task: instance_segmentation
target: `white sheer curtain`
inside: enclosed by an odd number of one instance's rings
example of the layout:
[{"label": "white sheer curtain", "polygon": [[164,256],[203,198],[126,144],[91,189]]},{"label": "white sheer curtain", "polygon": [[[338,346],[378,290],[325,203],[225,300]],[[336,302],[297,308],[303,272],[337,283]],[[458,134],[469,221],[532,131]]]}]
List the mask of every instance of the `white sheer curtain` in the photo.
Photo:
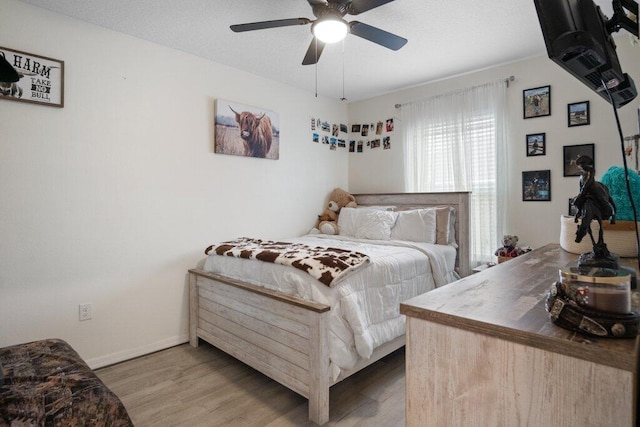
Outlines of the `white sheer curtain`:
[{"label": "white sheer curtain", "polygon": [[507,193],[506,172],[507,147],[506,140],[506,81],[498,81],[402,105],[402,124],[404,144],[405,180],[406,191],[413,192],[471,191],[470,248],[472,265],[493,260],[495,251],[501,244]]}]

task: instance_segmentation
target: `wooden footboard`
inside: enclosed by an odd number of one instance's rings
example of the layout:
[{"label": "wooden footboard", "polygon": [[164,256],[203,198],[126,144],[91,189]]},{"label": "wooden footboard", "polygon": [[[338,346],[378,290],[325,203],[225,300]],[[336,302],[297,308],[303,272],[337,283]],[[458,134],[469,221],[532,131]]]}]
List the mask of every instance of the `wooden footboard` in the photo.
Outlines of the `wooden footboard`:
[{"label": "wooden footboard", "polygon": [[329,306],[311,302],[200,270],[189,270],[190,296],[190,344],[195,347],[201,338],[299,394],[309,399],[309,419],[318,424],[325,424],[329,418],[329,392],[330,382],[327,330]]},{"label": "wooden footboard", "polygon": [[361,359],[352,370],[342,372],[336,380],[332,380],[329,369],[328,321],[330,307],[197,269],[191,269],[189,273],[190,295],[190,345],[197,347],[200,338],[266,375],[309,400],[309,420],[321,425],[329,421],[329,390],[331,386],[405,345],[405,336],[400,337],[377,348],[369,359]]}]

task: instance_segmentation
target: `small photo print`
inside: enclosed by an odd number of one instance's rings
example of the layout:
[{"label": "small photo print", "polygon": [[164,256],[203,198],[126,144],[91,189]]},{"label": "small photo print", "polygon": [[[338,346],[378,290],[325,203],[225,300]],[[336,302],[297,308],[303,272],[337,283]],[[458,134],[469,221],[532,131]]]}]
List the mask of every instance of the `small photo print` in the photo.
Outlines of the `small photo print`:
[{"label": "small photo print", "polygon": [[349,143],[349,152],[351,153],[355,152],[355,144],[356,144],[355,140],[350,140]]},{"label": "small photo print", "polygon": [[546,116],[551,115],[551,104],[550,100],[551,94],[550,86],[545,86],[529,89],[525,89],[523,92],[523,111],[524,119]]},{"label": "small photo print", "polygon": [[394,129],[394,119],[392,118],[386,120],[386,131],[389,132],[393,131]]},{"label": "small photo print", "polygon": [[375,139],[371,141],[371,147],[372,149],[381,147],[380,146],[380,142],[381,143],[380,139]]},{"label": "small photo print", "polygon": [[314,142],[318,143],[319,141],[319,134],[317,133],[313,133],[313,142]]},{"label": "small photo print", "polygon": [[551,201],[551,187],[550,170],[539,170],[537,171],[522,171],[522,197],[523,201]]},{"label": "small photo print", "polygon": [[363,124],[361,130],[361,136],[368,136],[369,126],[368,124]]},{"label": "small photo print", "polygon": [[391,147],[390,137],[388,136],[387,136],[383,138],[383,149],[386,150],[390,149]]},{"label": "small photo print", "polygon": [[357,151],[358,153],[362,153],[363,151],[363,141],[361,140],[360,139],[357,143]]},{"label": "small photo print", "polygon": [[361,125],[359,124],[353,124],[351,130],[352,133],[360,133],[361,131]]},{"label": "small photo print", "polygon": [[590,124],[589,105],[589,101],[585,101],[581,102],[568,104],[568,127],[581,126]]},{"label": "small photo print", "polygon": [[582,144],[580,145],[563,146],[563,164],[564,168],[563,176],[580,176],[580,171],[576,163],[577,159],[582,156],[590,156],[595,165],[595,144]]},{"label": "small photo print", "polygon": [[381,135],[383,131],[383,123],[382,121],[378,121],[376,125],[376,135]]},{"label": "small photo print", "polygon": [[340,129],[340,132],[345,133],[349,132],[348,131],[348,128],[346,124],[341,124],[339,125]]},{"label": "small photo print", "polygon": [[526,156],[538,156],[546,154],[546,133],[537,133],[535,134],[530,134],[526,135]]}]

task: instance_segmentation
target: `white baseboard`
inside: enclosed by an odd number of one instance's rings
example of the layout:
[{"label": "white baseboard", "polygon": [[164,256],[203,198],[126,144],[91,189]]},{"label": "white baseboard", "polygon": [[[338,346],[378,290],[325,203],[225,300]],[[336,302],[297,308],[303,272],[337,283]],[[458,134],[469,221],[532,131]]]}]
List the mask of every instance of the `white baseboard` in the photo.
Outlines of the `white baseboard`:
[{"label": "white baseboard", "polygon": [[189,341],[188,335],[182,335],[160,341],[147,345],[95,358],[86,360],[86,362],[91,369],[96,369],[138,357],[185,343]]}]

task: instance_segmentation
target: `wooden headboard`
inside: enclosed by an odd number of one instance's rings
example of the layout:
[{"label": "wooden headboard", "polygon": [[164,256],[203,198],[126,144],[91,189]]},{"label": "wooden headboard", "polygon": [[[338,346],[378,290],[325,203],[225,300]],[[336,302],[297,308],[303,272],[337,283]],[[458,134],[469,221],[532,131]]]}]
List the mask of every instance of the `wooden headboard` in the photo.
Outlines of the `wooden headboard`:
[{"label": "wooden headboard", "polygon": [[359,206],[395,206],[398,210],[402,210],[442,206],[451,206],[455,208],[456,212],[455,235],[458,246],[456,265],[459,273],[462,277],[466,276],[470,274],[469,227],[469,206],[470,192],[442,192],[440,193],[396,193],[374,194],[354,194],[356,201]]}]

